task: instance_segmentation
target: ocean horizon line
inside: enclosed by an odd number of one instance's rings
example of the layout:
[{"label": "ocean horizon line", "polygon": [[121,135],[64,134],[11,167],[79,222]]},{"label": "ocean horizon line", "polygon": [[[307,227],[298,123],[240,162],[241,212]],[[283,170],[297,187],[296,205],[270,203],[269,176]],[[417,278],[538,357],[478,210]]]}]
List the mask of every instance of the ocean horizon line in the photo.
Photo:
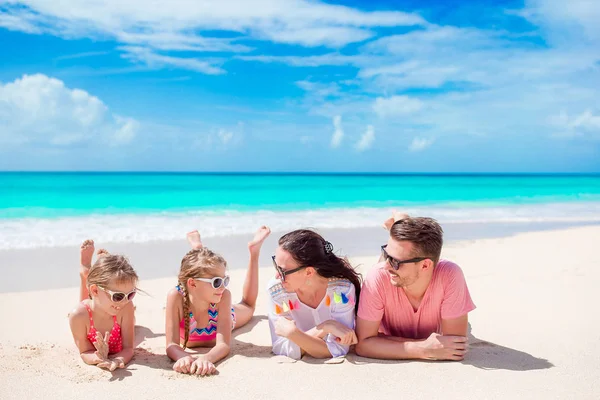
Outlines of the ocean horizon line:
[{"label": "ocean horizon line", "polygon": [[365,176],[374,177],[372,176],[383,177],[387,176],[394,177],[600,177],[600,173],[588,172],[351,172],[343,172],[279,171],[139,171],[135,170],[125,171],[85,171],[87,170],[73,171],[60,170],[52,171],[6,171],[0,170],[0,174],[45,174],[50,175],[54,174],[59,175],[135,175],[181,175],[214,176],[341,176],[356,177]]}]

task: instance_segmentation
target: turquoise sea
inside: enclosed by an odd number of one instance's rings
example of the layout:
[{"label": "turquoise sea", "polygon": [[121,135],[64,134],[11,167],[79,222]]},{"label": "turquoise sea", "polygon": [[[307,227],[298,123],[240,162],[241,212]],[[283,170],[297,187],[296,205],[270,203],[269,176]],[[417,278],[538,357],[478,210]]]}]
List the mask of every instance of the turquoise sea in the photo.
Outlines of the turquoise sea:
[{"label": "turquoise sea", "polygon": [[283,230],[306,226],[326,228],[342,228],[378,226],[394,207],[415,214],[432,216],[444,222],[600,221],[600,175],[474,175],[448,174],[386,175],[364,174],[243,174],[169,173],[0,173],[0,249],[70,245],[78,243],[82,236],[93,236],[103,241],[136,242],[181,238],[181,233],[198,227],[206,237],[251,232],[261,223]]}]

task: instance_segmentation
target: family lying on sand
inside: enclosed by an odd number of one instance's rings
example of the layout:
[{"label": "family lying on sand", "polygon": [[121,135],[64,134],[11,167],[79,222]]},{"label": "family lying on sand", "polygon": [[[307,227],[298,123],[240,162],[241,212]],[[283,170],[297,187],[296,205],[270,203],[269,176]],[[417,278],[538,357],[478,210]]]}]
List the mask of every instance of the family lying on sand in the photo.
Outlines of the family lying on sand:
[{"label": "family lying on sand", "polygon": [[[387,244],[381,246],[381,259],[361,284],[361,277],[347,261],[334,253],[332,244],[311,230],[297,230],[282,236],[272,260],[277,273],[267,286],[270,297],[269,316],[273,353],[299,359],[305,354],[319,359],[345,356],[353,344],[357,355],[371,358],[398,359],[462,360],[467,352],[468,313],[474,308],[461,268],[448,260],[440,260],[444,232],[436,220],[396,213],[384,223],[390,234]],[[258,292],[258,264],[260,249],[271,230],[263,225],[248,244],[250,258],[240,304],[232,304],[225,259],[202,245],[198,231],[187,234],[192,248],[182,259],[177,285],[167,295],[166,318],[166,355],[174,361],[173,370],[186,374],[209,375],[216,371],[215,363],[229,355],[232,330],[248,323],[253,316]],[[96,262],[92,265],[94,242],[87,239],[81,246],[81,302],[69,317],[71,330],[83,362],[113,371],[124,367],[133,358],[135,309],[131,301],[136,294],[137,274],[125,257],[98,250]],[[199,346],[211,348],[205,355],[192,354],[185,349]]]}]

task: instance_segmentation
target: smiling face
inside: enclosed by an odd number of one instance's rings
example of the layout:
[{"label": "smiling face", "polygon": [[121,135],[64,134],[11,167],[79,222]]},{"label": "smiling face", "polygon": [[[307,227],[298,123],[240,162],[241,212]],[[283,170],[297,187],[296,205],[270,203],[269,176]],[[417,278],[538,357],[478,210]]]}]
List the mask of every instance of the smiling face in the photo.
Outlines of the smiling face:
[{"label": "smiling face", "polygon": [[199,278],[210,279],[216,277],[224,278],[226,274],[226,261],[219,255],[205,247],[204,248],[192,250],[183,257],[178,278],[179,284],[184,286],[188,294],[198,301],[212,303],[219,303],[226,288],[223,286],[215,289],[210,282],[198,281],[194,278]]},{"label": "smiling face", "polygon": [[[308,268],[304,268],[292,273],[286,274],[284,280],[279,272],[276,273],[276,277],[282,280],[283,287],[289,292],[294,292],[305,285],[307,279],[312,273],[316,273],[313,268],[309,267]],[[284,271],[291,271],[302,266],[292,257],[292,255],[287,251],[282,249],[281,246],[278,246],[275,253],[275,261],[278,267],[279,267]]]},{"label": "smiling face", "polygon": [[105,285],[98,285],[94,284],[90,285],[89,291],[95,308],[103,311],[111,315],[117,315],[129,302],[126,296],[124,300],[120,302],[113,302],[111,298],[111,294],[106,291],[101,289],[100,287],[112,292],[121,292],[127,294],[135,290],[136,288],[136,281],[132,280],[121,281],[112,280]]},{"label": "smiling face", "polygon": [[[394,270],[387,260],[385,267],[390,276],[391,283],[397,287],[407,287],[414,284],[424,277],[424,272],[426,260],[423,261],[403,264],[400,265],[398,270]],[[385,250],[387,254],[397,260],[407,260],[420,255],[415,254],[415,249],[413,243],[406,241],[397,241],[389,237]]]},{"label": "smiling face", "polygon": [[213,267],[207,268],[203,268],[201,273],[193,278],[188,278],[187,282],[187,287],[188,291],[193,297],[195,299],[210,303],[219,303],[226,289],[224,285],[216,289],[213,286],[210,282],[206,282],[193,279],[196,278],[200,278],[211,279],[215,277],[225,278],[226,274],[226,267],[222,264],[218,264]]}]

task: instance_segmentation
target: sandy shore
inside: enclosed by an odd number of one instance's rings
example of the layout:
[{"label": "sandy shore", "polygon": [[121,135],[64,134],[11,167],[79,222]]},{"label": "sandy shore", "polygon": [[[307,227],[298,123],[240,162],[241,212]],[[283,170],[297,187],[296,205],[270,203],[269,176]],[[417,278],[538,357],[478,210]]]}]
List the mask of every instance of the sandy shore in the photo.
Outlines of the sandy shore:
[{"label": "sandy shore", "polygon": [[[112,373],[82,364],[72,342],[66,316],[77,300],[77,287],[26,292],[26,287],[40,287],[31,262],[43,262],[41,254],[31,251],[19,261],[19,270],[30,271],[16,277],[5,273],[3,286],[10,288],[13,279],[15,292],[0,294],[0,399],[60,398],[71,399],[84,397],[161,399],[194,396],[216,396],[224,398],[291,399],[302,398],[323,399],[404,398],[509,399],[513,398],[550,399],[600,399],[600,290],[600,264],[596,250],[600,241],[600,225],[566,229],[517,234],[501,238],[475,239],[453,242],[444,248],[444,256],[462,265],[474,300],[478,307],[471,315],[471,350],[464,362],[393,362],[373,360],[351,355],[341,364],[329,364],[309,358],[297,362],[272,356],[266,314],[266,291],[261,292],[255,318],[249,325],[234,333],[232,356],[217,365],[220,375],[204,378],[176,374],[165,354],[164,313],[165,293],[174,285],[178,262],[171,262],[163,276],[173,274],[172,278],[143,280],[139,285],[152,296],[137,297],[137,347],[134,359],[126,369]],[[265,286],[273,272],[267,261],[276,239],[270,238],[261,259],[261,288]],[[244,269],[232,269],[232,294],[239,299]],[[378,258],[376,246],[371,256],[351,258],[365,271]],[[140,251],[135,260],[136,267],[158,257],[150,251]],[[64,263],[77,262],[77,251],[72,249],[56,255]]]}]

